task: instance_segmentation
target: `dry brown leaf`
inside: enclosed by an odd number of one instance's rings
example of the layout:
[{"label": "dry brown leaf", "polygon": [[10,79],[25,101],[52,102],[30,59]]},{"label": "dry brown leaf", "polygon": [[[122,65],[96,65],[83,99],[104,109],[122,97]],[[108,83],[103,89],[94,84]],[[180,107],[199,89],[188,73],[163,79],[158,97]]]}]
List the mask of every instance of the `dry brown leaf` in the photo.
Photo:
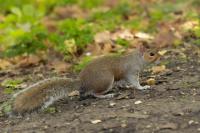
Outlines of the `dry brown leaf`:
[{"label": "dry brown leaf", "polygon": [[72,65],[65,62],[56,60],[57,61],[53,61],[51,64],[50,68],[56,69],[54,70],[59,73],[62,72],[66,72],[71,66]]},{"label": "dry brown leaf", "polygon": [[166,66],[164,65],[160,65],[162,66],[156,66],[152,67],[152,73],[154,73],[154,74],[166,71]]},{"label": "dry brown leaf", "polygon": [[111,39],[115,41],[115,40],[119,39],[132,40],[134,37],[130,30],[126,29],[124,30],[119,30],[114,33],[111,35]]},{"label": "dry brown leaf", "polygon": [[161,48],[169,46],[173,44],[175,40],[180,39],[181,37],[174,27],[173,27],[169,24],[162,24],[159,29],[159,33],[156,36],[154,40],[154,43],[157,45],[155,46]]},{"label": "dry brown leaf", "polygon": [[135,32],[135,37],[139,38],[143,40],[150,40],[154,39],[154,37],[146,33],[142,32],[137,32],[136,34]]},{"label": "dry brown leaf", "polygon": [[97,33],[94,37],[95,44],[96,42],[97,44],[100,43],[106,43],[110,41],[111,40],[111,36],[109,31],[102,31],[104,32]]},{"label": "dry brown leaf", "polygon": [[61,19],[68,18],[81,18],[86,17],[87,14],[77,6],[75,5],[66,5],[68,6],[64,6],[60,7],[62,6],[57,7],[54,9],[54,13],[58,15]]},{"label": "dry brown leaf", "polygon": [[119,3],[119,1],[117,0],[108,0],[104,1],[105,5],[109,7],[116,7]]},{"label": "dry brown leaf", "polygon": [[47,17],[46,17],[42,20],[42,24],[47,28],[49,32],[55,32],[56,30],[56,25],[57,27],[56,23],[58,23],[54,20]]},{"label": "dry brown leaf", "polygon": [[86,51],[87,56],[88,54],[91,55],[99,55],[106,54],[113,50],[112,44],[108,43],[100,44],[95,43],[94,45],[89,45]]},{"label": "dry brown leaf", "polygon": [[106,54],[110,52],[112,49],[112,45],[110,43],[106,43],[106,45],[105,43],[102,49],[102,54]]},{"label": "dry brown leaf", "polygon": [[155,85],[155,81],[156,82],[154,78],[150,78],[146,81],[148,85]]},{"label": "dry brown leaf", "polygon": [[76,90],[71,92],[67,95],[70,97],[77,96],[81,95],[80,94],[78,90]]},{"label": "dry brown leaf", "polygon": [[97,55],[101,54],[101,49],[100,45],[95,43],[96,44],[90,45],[89,44],[86,50],[86,54],[90,53],[88,54],[90,55]]},{"label": "dry brown leaf", "polygon": [[185,29],[183,30],[188,30],[193,29],[199,26],[199,22],[196,20],[192,20],[194,21],[188,21],[181,25],[181,28]]},{"label": "dry brown leaf", "polygon": [[43,59],[35,55],[30,55],[28,56],[22,58],[24,59],[20,58],[22,59],[19,59],[18,66],[22,67],[26,67],[32,65],[38,65],[38,63]]},{"label": "dry brown leaf", "polygon": [[0,69],[5,69],[12,65],[9,61],[2,59],[0,59]]}]

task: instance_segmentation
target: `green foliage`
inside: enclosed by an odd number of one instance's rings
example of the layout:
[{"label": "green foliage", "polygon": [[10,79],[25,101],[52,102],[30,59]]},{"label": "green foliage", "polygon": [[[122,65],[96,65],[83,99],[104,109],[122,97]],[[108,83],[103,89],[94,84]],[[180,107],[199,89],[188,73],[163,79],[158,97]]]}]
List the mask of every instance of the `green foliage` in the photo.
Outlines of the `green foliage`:
[{"label": "green foliage", "polygon": [[116,40],[116,44],[118,44],[122,46],[127,47],[129,46],[129,41],[128,41],[124,39],[120,39],[120,38]]},{"label": "green foliage", "polygon": [[123,3],[119,5],[114,8],[109,10],[105,12],[106,11],[98,11],[92,14],[88,20],[89,22],[93,22],[95,26],[93,27],[95,28],[99,28],[101,30],[113,30],[120,26],[123,22],[124,20],[125,22],[124,17],[128,16],[131,12],[131,8],[130,4],[126,3]]},{"label": "green foliage", "polygon": [[4,53],[5,56],[9,56],[9,57],[18,55],[26,53],[33,53],[39,49],[43,49],[44,48],[43,41],[46,37],[47,35],[46,30],[40,25],[39,21],[43,15],[43,13],[38,11],[33,5],[27,4],[22,6],[20,7],[22,8],[17,7],[13,7],[10,9],[10,13],[6,16],[4,21],[2,22],[4,23],[0,23],[0,30],[4,30],[0,34],[0,43],[2,44],[0,47],[6,49]]},{"label": "green foliage", "polygon": [[[186,1],[188,0],[177,0],[176,3],[169,1],[147,2],[145,8],[140,1],[121,0],[112,2],[117,5],[110,8],[105,7],[106,0],[36,0],[6,0],[8,1],[0,0],[0,11],[2,15],[0,15],[0,51],[6,51],[2,54],[10,57],[12,56],[35,53],[39,50],[45,50],[46,48],[45,42],[48,40],[49,44],[58,51],[68,56],[71,56],[73,52],[83,50],[88,44],[92,44],[94,36],[97,33],[105,30],[114,31],[119,28],[123,27],[128,28],[134,31],[142,31],[156,33],[157,32],[157,25],[161,22],[168,22],[174,19],[176,11],[184,12],[182,15],[183,19],[187,20],[196,19],[199,17],[198,13],[193,10],[187,10],[187,12],[182,11],[185,7],[197,5],[196,8],[200,5],[198,0]],[[84,14],[88,17],[82,18],[70,18],[58,20],[53,11],[54,8],[58,6],[65,6],[68,5],[75,5],[82,10],[87,12]],[[56,20],[57,32],[50,33],[42,26],[41,20],[48,15]],[[127,47],[129,43],[125,40],[119,40],[115,43]],[[199,37],[199,31],[197,30],[193,32]],[[75,41],[69,45],[68,41]],[[107,9],[105,10],[99,10],[101,9]]]},{"label": "green foliage", "polygon": [[198,38],[199,39],[193,40],[193,42],[194,44],[200,46],[200,39]]},{"label": "green foliage", "polygon": [[196,37],[200,38],[200,26],[194,29],[194,33]]},{"label": "green foliage", "polygon": [[44,111],[46,113],[52,114],[56,113],[56,108],[54,107],[47,107],[49,108],[45,108]]},{"label": "green foliage", "polygon": [[33,2],[30,0],[19,0],[21,1],[17,0],[11,0],[13,1],[9,0],[0,0],[0,11],[3,12],[8,12],[6,11],[10,10],[11,7],[21,7],[23,2],[23,4],[29,4]]},{"label": "green foliage", "polygon": [[192,40],[192,43],[198,46],[200,46],[200,24],[198,27],[193,30],[194,34],[194,35],[196,39]]},{"label": "green foliage", "polygon": [[62,34],[57,33],[53,33],[49,34],[48,38],[53,44],[54,48],[58,51],[67,55],[68,54],[73,54],[74,51],[75,53],[77,49],[82,49],[87,45],[91,43],[92,43],[94,34],[92,28],[88,25],[87,25],[85,20],[79,19],[67,19],[62,21],[61,21],[58,26],[58,28],[61,33]]},{"label": "green foliage", "polygon": [[90,56],[85,56],[85,57],[81,59],[81,60],[78,64],[74,66],[73,70],[77,72],[80,72],[92,59],[92,57]]},{"label": "green foliage", "polygon": [[[79,0],[62,0],[56,1],[58,0],[52,0],[52,4],[50,5],[53,5],[56,6],[54,5],[59,6],[68,5],[77,4]],[[47,3],[49,2],[47,0],[43,0]]]},{"label": "green foliage", "polygon": [[80,6],[81,7],[87,9],[89,9],[97,7],[101,5],[104,1],[105,0],[79,0]]},{"label": "green foliage", "polygon": [[7,79],[9,80],[5,80],[0,84],[3,86],[7,88],[4,90],[4,92],[5,94],[9,94],[13,93],[15,89],[19,87],[19,86],[22,82],[22,80],[21,79],[11,80]]},{"label": "green foliage", "polygon": [[64,35],[63,34],[64,39],[74,39],[76,44],[79,48],[84,48],[85,46],[93,41],[93,32],[91,28],[91,27],[88,26],[84,20],[80,19],[69,19],[62,21],[60,24],[59,29]]},{"label": "green foliage", "polygon": [[44,50],[46,48],[44,42],[44,41],[47,37],[47,33],[39,28],[35,28],[37,29],[33,29],[32,32],[29,32],[25,33],[19,37],[17,39],[15,44],[8,47],[7,46],[7,50],[4,52],[4,56],[8,57],[12,57],[17,55],[28,54],[34,53],[38,51],[39,50]]},{"label": "green foliage", "polygon": [[0,104],[0,117],[5,115],[6,114],[10,113],[12,111],[11,100],[10,101],[2,102],[4,103]]}]

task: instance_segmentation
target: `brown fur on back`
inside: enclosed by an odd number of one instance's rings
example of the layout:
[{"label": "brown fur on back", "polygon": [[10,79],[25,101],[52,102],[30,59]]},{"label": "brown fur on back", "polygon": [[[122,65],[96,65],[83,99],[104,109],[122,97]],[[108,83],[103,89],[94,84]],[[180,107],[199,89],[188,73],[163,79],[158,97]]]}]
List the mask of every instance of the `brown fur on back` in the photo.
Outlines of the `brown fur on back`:
[{"label": "brown fur on back", "polygon": [[84,89],[84,91],[89,93],[91,92],[95,92],[102,93],[106,91],[106,90],[110,85],[110,83],[114,77],[114,81],[117,81],[124,78],[125,74],[128,73],[129,69],[129,67],[132,67],[133,66],[139,69],[141,68],[136,65],[139,65],[138,59],[139,61],[141,57],[137,56],[139,52],[135,51],[133,53],[123,56],[107,56],[99,58],[93,61],[86,66],[82,71],[79,76],[79,77],[81,81],[81,89]]}]

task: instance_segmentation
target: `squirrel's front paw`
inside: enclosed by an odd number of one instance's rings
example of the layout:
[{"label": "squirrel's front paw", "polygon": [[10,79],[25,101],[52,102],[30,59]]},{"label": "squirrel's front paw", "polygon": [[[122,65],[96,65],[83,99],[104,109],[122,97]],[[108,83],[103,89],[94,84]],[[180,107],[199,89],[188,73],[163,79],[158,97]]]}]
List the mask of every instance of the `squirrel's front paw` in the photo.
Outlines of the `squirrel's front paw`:
[{"label": "squirrel's front paw", "polygon": [[141,90],[145,90],[150,88],[150,86],[148,85],[144,85],[146,86],[141,86],[137,89]]}]

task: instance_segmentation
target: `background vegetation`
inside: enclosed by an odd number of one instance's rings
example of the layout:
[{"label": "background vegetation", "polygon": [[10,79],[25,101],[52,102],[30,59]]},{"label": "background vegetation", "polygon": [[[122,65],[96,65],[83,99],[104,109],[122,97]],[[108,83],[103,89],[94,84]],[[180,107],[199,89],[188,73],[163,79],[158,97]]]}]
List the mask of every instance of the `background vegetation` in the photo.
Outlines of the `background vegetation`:
[{"label": "background vegetation", "polygon": [[[119,52],[129,48],[139,43],[136,39],[152,42],[159,47],[176,46],[183,44],[183,40],[198,45],[200,44],[199,10],[200,2],[197,0],[143,0],[139,1],[131,0],[118,0],[114,1],[110,0],[31,0],[18,0],[6,1],[0,0],[0,57],[7,58],[32,55],[33,54],[40,55],[41,53],[44,55],[48,55],[50,51],[62,55],[67,62],[72,59],[83,58],[87,55],[95,55],[107,53],[114,51]],[[75,67],[76,70],[80,70],[82,65]],[[187,38],[188,36],[192,36],[192,38]],[[87,59],[82,59],[88,61],[89,56]],[[100,48],[99,52],[96,51]]]}]

